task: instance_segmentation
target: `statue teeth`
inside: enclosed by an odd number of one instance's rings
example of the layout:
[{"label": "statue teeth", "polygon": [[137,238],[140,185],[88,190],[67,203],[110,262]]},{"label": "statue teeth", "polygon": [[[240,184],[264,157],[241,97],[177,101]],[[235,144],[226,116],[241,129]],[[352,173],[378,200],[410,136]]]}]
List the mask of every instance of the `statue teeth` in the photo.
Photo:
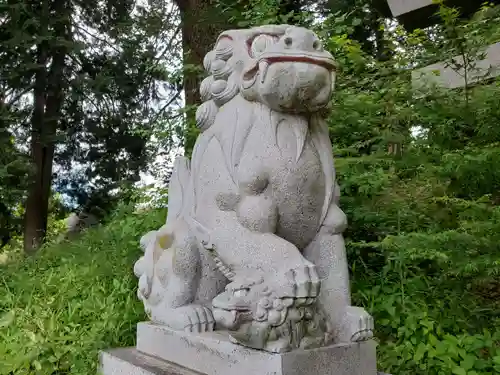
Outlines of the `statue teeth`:
[{"label": "statue teeth", "polygon": [[261,76],[261,83],[263,83],[265,79],[269,65],[269,62],[265,60],[263,60],[259,62],[259,69]]}]

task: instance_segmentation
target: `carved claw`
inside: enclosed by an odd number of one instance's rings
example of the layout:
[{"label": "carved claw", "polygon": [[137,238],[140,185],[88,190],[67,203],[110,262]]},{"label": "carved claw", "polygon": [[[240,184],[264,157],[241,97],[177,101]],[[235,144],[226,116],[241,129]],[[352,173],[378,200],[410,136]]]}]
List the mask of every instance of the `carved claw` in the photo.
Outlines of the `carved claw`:
[{"label": "carved claw", "polygon": [[214,330],[215,322],[212,312],[210,309],[204,306],[198,306],[194,305],[192,306],[187,306],[186,308],[187,316],[189,320],[190,324],[185,327],[185,331],[197,333],[206,332],[210,332]]},{"label": "carved claw", "polygon": [[353,342],[359,342],[368,340],[372,338],[373,336],[374,322],[373,317],[367,314],[363,317],[359,317],[359,326],[360,328],[358,332],[354,333],[350,340]]},{"label": "carved claw", "polygon": [[346,310],[343,321],[343,325],[340,339],[343,343],[347,341],[354,342],[359,342],[368,340],[373,337],[374,323],[373,317],[366,312],[363,308],[353,306],[349,306]]},{"label": "carved claw", "polygon": [[292,297],[299,298],[314,298],[319,295],[320,287],[320,281],[316,269],[315,265],[310,265],[302,267],[290,270],[285,274],[289,282],[295,286],[295,295]]},{"label": "carved claw", "polygon": [[176,330],[197,333],[210,332],[214,330],[215,322],[212,312],[209,308],[201,305],[189,305],[169,310],[164,314],[168,319],[154,319],[155,321],[164,320],[162,323]]}]

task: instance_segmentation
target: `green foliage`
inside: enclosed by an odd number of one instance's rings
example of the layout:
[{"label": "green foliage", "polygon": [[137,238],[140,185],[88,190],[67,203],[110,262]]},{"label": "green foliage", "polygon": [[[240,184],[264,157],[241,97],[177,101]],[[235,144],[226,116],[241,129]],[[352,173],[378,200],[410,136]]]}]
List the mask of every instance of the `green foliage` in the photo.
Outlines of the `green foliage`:
[{"label": "green foliage", "polygon": [[229,19],[239,27],[246,28],[262,25],[275,24],[290,24],[308,26],[314,21],[314,12],[304,9],[307,1],[285,0],[238,0],[238,2],[222,0],[217,2],[217,7],[223,12],[229,15]]},{"label": "green foliage", "polygon": [[[417,91],[412,86],[410,69],[458,55],[466,62],[448,61],[451,68],[470,73],[485,44],[499,40],[500,20],[497,8],[484,7],[469,21],[461,20],[456,11],[441,4],[439,12],[444,24],[410,33],[379,16],[387,15],[377,0],[339,1],[330,13],[319,3],[324,19],[313,19],[314,11],[283,13],[280,1],[254,0],[230,4],[222,1],[218,7],[243,27],[269,23],[293,22],[314,27],[339,64],[337,88],[328,124],[336,158],[337,177],[342,190],[341,205],[351,223],[345,234],[351,268],[354,303],[365,306],[375,317],[380,369],[391,374],[434,375],[491,375],[500,372],[500,134],[498,125],[500,84],[491,80],[477,86],[466,80],[466,88],[446,91],[428,85]],[[131,267],[139,255],[138,240],[142,234],[163,224],[163,214],[159,211],[132,212],[123,206],[103,228],[89,231],[74,243],[56,243],[64,225],[54,211],[50,227],[52,241],[35,259],[23,259],[10,247],[11,261],[0,267],[3,290],[0,294],[0,358],[7,358],[0,369],[15,374],[69,372],[79,374],[95,373],[98,349],[133,344],[136,322],[144,316],[134,293],[136,283]],[[98,98],[123,99],[124,108],[136,111],[124,119],[135,133],[141,129],[136,103],[119,95],[129,85],[110,80],[111,74],[130,79],[132,97],[138,93],[140,80],[149,77],[142,69],[145,62],[157,75],[180,78],[152,61],[140,40],[155,33],[144,25],[158,25],[158,14],[142,13],[139,31],[126,22],[111,23],[108,35],[122,33],[123,54],[95,53],[110,58],[91,65],[99,68],[94,78],[72,87],[111,89]],[[164,206],[166,190],[135,190],[128,187],[126,198],[142,205]],[[24,76],[19,75],[9,83],[22,88]],[[145,126],[143,135],[150,136],[154,129]],[[144,162],[138,155],[130,165]],[[88,8],[86,15],[92,19],[94,12]],[[121,122],[105,117],[118,127]],[[137,72],[129,77],[129,68]],[[311,2],[303,1],[302,9]],[[107,176],[116,176],[112,169]],[[30,58],[23,54],[16,58]]]},{"label": "green foliage", "polygon": [[[170,150],[175,132],[171,127],[170,119],[175,115],[174,107],[179,104],[181,78],[178,73],[180,53],[180,41],[177,14],[172,5],[157,1],[135,8],[130,1],[115,0],[108,2],[107,9],[100,9],[96,2],[81,4],[85,16],[75,27],[74,38],[79,41],[80,49],[72,54],[73,60],[68,65],[68,75],[72,75],[64,108],[64,120],[60,124],[62,142],[56,160],[61,169],[57,181],[57,189],[75,198],[79,205],[101,208],[110,213],[114,206],[109,191],[115,189],[126,190],[141,178],[139,173],[147,168],[158,149]],[[160,133],[162,140],[161,145],[151,138]],[[76,163],[80,168],[73,168]]]},{"label": "green foliage", "polygon": [[[18,232],[22,226],[12,218],[12,210],[25,200],[28,187],[42,185],[31,183],[35,174],[29,160],[31,131],[41,136],[40,147],[54,148],[54,189],[72,198],[78,206],[99,206],[108,213],[114,208],[113,197],[108,193],[115,189],[124,190],[140,179],[139,173],[148,167],[148,163],[160,148],[168,152],[172,146],[175,133],[171,119],[177,115],[174,110],[180,103],[181,78],[178,72],[181,51],[178,12],[172,4],[161,1],[150,1],[140,6],[128,0],[98,1],[51,0],[42,2],[0,2],[1,19],[0,32],[3,42],[0,49],[0,145],[3,152],[0,157],[0,203],[6,207],[0,215],[0,230],[2,237]],[[30,213],[30,217],[40,217],[40,224],[46,221],[45,198]],[[44,114],[35,117],[35,97],[41,99],[39,107]],[[155,138],[160,132],[162,136],[161,145]]]},{"label": "green foliage", "polygon": [[53,243],[46,246],[33,258],[16,260],[0,267],[0,374],[43,374],[66,373],[86,375],[96,373],[98,362],[97,351],[111,347],[133,345],[135,340],[135,322],[145,319],[142,307],[135,294],[136,279],[131,268],[140,255],[138,240],[146,232],[161,225],[166,212],[157,210],[137,213],[129,207],[123,205],[113,216],[107,226],[90,230],[74,242]]},{"label": "green foliage", "polygon": [[499,292],[500,288],[499,208],[490,195],[479,195],[480,192],[496,193],[495,177],[489,180],[490,158],[483,155],[476,157],[463,151],[433,155],[427,150],[422,151],[415,147],[407,149],[401,157],[386,156],[382,157],[370,156],[338,159],[337,170],[342,191],[341,204],[351,222],[346,235],[353,280],[354,300],[368,309],[375,317],[381,369],[393,374],[460,374],[463,367],[467,374],[493,374],[499,371],[497,360],[500,350]]}]

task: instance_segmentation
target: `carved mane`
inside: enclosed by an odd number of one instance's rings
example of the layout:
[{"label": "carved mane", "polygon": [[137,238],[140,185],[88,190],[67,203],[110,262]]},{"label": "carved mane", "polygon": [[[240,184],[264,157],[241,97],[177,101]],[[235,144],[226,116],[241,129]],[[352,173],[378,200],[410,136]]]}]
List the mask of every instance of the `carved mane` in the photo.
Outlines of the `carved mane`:
[{"label": "carved mane", "polygon": [[[198,139],[194,148],[192,158],[192,175],[197,175],[199,164],[203,159],[203,155],[209,143],[213,138],[217,139],[225,158],[227,170],[235,183],[236,169],[246,144],[248,134],[257,123],[263,121],[273,128],[272,134],[276,137],[278,126],[282,118],[293,116],[300,122],[304,117],[297,115],[275,112],[262,103],[254,102],[249,107],[247,101],[240,94],[241,72],[250,58],[246,44],[247,40],[261,33],[273,33],[277,35],[283,34],[288,26],[280,25],[276,26],[265,26],[244,30],[232,30],[222,33],[219,37],[213,50],[207,53],[204,59],[204,68],[210,74],[201,82],[200,91],[202,102],[196,113],[197,126],[203,133]],[[301,155],[308,131],[319,154],[322,168],[326,180],[325,199],[322,211],[321,222],[323,222],[334,194],[335,180],[334,164],[330,142],[328,142],[328,129],[325,121],[320,114],[311,115],[306,126],[298,126],[294,128],[297,139],[297,161]],[[215,124],[219,111],[229,111],[232,115],[225,118],[235,118],[233,123]],[[277,138],[275,142],[278,148]],[[241,105],[244,100],[245,105]]]}]

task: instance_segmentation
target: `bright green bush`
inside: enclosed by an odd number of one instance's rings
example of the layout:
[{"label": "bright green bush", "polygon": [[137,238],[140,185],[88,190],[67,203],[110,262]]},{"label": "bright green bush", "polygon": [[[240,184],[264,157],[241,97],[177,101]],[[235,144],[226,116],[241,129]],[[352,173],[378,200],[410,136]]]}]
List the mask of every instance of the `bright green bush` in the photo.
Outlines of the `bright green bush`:
[{"label": "bright green bush", "polygon": [[145,318],[142,307],[135,294],[136,280],[132,269],[135,260],[140,256],[139,239],[145,233],[162,225],[166,211],[160,210],[135,213],[126,207],[121,207],[106,226],[90,230],[73,242],[54,243],[44,248],[34,258],[20,259],[0,267],[0,374],[62,374],[66,373],[86,375],[97,373],[98,351],[106,348],[133,345],[135,340],[135,324]]},{"label": "bright green bush", "polygon": [[500,214],[498,195],[499,187],[496,164],[499,153],[495,143],[478,147],[470,146],[451,151],[436,149],[424,144],[408,145],[404,153],[398,156],[381,152],[351,157],[340,156],[337,160],[337,173],[342,191],[341,204],[350,221],[346,234],[355,303],[366,307],[375,317],[377,338],[380,343],[378,360],[380,368],[391,374],[433,375],[446,374],[488,375],[500,372]]},{"label": "bright green bush", "polygon": [[404,155],[400,158],[371,156],[339,159],[337,164],[339,180],[343,193],[341,203],[351,223],[346,234],[352,275],[352,281],[355,303],[366,307],[374,316],[376,324],[376,336],[380,343],[378,360],[380,368],[392,374],[433,375],[446,374],[487,375],[500,373],[500,210],[494,198],[486,193],[495,193],[495,172],[489,173],[491,161],[489,148],[441,154],[441,164],[420,154],[420,165],[414,165],[412,152],[419,153],[418,148],[409,149],[409,159]]}]

